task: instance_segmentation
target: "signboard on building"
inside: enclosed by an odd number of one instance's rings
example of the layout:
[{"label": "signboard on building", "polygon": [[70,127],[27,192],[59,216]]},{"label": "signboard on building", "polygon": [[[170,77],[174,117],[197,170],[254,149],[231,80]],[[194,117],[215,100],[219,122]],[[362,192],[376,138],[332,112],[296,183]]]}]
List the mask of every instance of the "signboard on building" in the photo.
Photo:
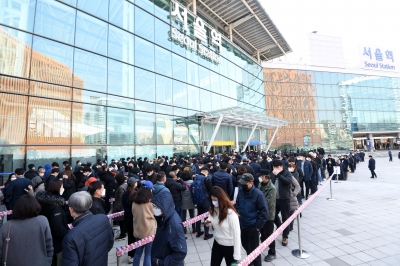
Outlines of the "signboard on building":
[{"label": "signboard on building", "polygon": [[[174,40],[179,42],[183,45],[188,49],[196,51],[200,55],[205,57],[218,64],[222,63],[222,59],[219,53],[221,52],[222,40],[222,35],[216,30],[212,28],[207,27],[203,19],[198,16],[193,16],[193,25],[194,36],[191,36],[190,32],[188,29],[188,8],[180,6],[177,2],[172,0],[171,3],[170,14],[171,18],[176,19],[183,24],[183,32],[176,28],[171,24],[171,38]],[[209,29],[211,37],[211,44],[218,47],[218,53],[210,49],[202,44],[208,43],[207,32],[207,28]]]},{"label": "signboard on building", "polygon": [[360,45],[359,51],[360,57],[360,67],[365,69],[394,72],[400,72],[400,67],[398,63],[400,59],[400,54],[397,54],[394,50],[387,47],[382,46]]}]

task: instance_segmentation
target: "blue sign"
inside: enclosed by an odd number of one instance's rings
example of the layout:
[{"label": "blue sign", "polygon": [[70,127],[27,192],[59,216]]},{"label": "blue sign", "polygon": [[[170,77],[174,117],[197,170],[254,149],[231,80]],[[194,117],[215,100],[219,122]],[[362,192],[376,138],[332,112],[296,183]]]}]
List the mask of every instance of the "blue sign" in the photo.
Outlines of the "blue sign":
[{"label": "blue sign", "polygon": [[263,142],[252,141],[254,142],[249,142],[248,146],[249,145],[253,146],[258,145],[263,145]]}]

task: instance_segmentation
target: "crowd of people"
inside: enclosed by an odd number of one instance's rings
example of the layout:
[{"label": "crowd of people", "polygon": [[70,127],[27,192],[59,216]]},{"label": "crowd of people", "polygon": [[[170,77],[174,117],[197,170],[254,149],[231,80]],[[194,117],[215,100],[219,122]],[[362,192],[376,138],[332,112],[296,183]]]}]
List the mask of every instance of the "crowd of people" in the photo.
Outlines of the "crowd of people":
[{"label": "crowd of people", "polygon": [[[170,158],[163,156],[154,159],[129,157],[109,162],[99,159],[96,163],[76,161],[74,166],[64,160],[61,169],[57,162],[37,167],[33,164],[28,164],[28,170],[17,168],[0,191],[0,198],[12,212],[0,229],[0,256],[3,264],[20,266],[27,265],[90,265],[107,266],[108,254],[115,241],[127,239],[128,245],[156,234],[154,241],[128,252],[129,263],[139,266],[143,255],[143,265],[184,265],[187,249],[185,234],[192,233],[198,238],[213,239],[210,265],[221,265],[223,258],[228,266],[241,260],[241,246],[249,254],[274,232],[274,228],[284,223],[309,196],[316,192],[323,181],[335,174],[334,167],[340,167],[340,173],[335,178],[346,180],[349,171],[354,172],[358,163],[364,161],[365,153],[356,151],[346,155],[340,155],[336,160],[329,154],[326,158],[323,147],[308,152],[292,151],[257,152],[243,153],[238,152],[211,154],[181,155]],[[209,211],[209,217],[188,227],[183,227],[182,222]],[[123,216],[115,217],[112,224],[119,227],[119,235],[115,234],[106,214],[122,212]],[[268,255],[263,258],[268,263],[276,258],[275,241],[269,245]],[[290,232],[293,228],[293,222],[283,232],[281,242],[283,246],[288,245]],[[254,259],[253,266],[261,265],[262,257]]]}]

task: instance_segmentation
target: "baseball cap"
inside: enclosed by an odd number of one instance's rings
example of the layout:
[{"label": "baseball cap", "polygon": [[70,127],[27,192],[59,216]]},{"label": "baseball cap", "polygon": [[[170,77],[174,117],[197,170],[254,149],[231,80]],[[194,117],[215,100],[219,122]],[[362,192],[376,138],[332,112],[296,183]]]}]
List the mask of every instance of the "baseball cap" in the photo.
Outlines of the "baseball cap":
[{"label": "baseball cap", "polygon": [[244,174],[243,174],[241,178],[238,182],[242,185],[245,185],[249,182],[254,182],[254,178],[251,174],[247,173],[246,173]]},{"label": "baseball cap", "polygon": [[133,177],[129,177],[127,181],[128,186],[129,185],[132,185],[136,183],[138,181]]},{"label": "baseball cap", "polygon": [[153,183],[150,181],[147,180],[142,183],[142,187],[146,188],[153,189]]}]

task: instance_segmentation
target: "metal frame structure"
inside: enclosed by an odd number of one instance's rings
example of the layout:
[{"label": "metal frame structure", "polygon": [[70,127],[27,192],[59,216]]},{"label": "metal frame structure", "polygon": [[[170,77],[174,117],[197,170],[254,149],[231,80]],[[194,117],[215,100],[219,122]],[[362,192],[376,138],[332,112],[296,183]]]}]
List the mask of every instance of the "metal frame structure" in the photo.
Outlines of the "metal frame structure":
[{"label": "metal frame structure", "polygon": [[[279,128],[279,127],[288,125],[290,122],[286,120],[281,119],[269,116],[265,114],[256,112],[239,107],[233,107],[214,111],[210,112],[205,112],[197,113],[196,116],[202,119],[202,126],[203,128],[205,123],[216,124],[214,131],[211,138],[208,143],[206,151],[208,154],[214,141],[216,135],[221,125],[235,126],[236,142],[236,149],[238,149],[238,134],[237,128],[240,127],[252,128],[251,134],[250,134],[242,151],[243,153],[248,145],[256,129],[275,129],[273,136],[269,142],[267,150],[268,150]],[[203,136],[204,139],[204,133]]]},{"label": "metal frame structure", "polygon": [[200,12],[210,18],[213,23],[228,34],[231,41],[239,44],[249,54],[253,56],[259,61],[263,58],[265,60],[270,60],[287,54],[292,51],[289,45],[272,21],[258,0],[232,0],[228,1],[218,0],[184,0],[187,4],[195,13]]}]

